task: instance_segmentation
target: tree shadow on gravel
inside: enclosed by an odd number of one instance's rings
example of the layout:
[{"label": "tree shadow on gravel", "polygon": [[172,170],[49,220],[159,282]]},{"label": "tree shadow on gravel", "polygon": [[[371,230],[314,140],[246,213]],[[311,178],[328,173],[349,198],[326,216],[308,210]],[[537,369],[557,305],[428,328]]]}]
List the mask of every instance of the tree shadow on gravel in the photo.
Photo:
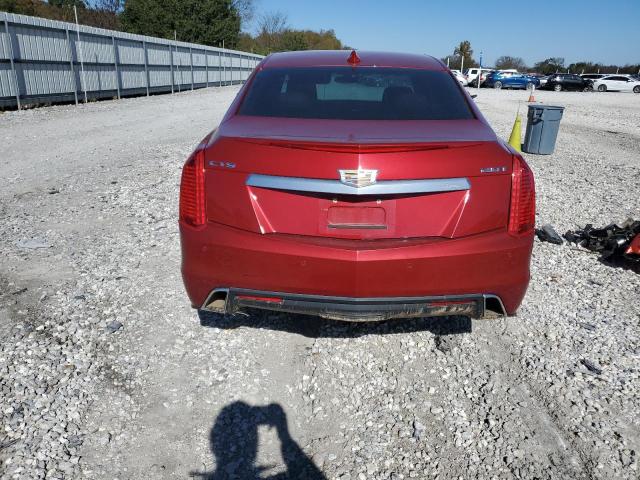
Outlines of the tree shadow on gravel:
[{"label": "tree shadow on gravel", "polygon": [[[191,472],[190,476],[206,480],[224,480],[231,479],[254,480],[260,479],[275,480],[295,479],[326,480],[326,478],[294,440],[289,433],[286,415],[282,407],[278,403],[264,406],[251,406],[238,400],[223,408],[216,419],[209,436],[211,450],[214,455],[216,468],[214,472]],[[258,428],[261,424],[276,429],[281,445],[281,452],[287,471],[265,476],[273,466],[256,466],[258,448]]]},{"label": "tree shadow on gravel", "polygon": [[386,321],[364,322],[347,322],[324,319],[319,317],[294,314],[267,312],[252,309],[250,315],[242,315],[224,316],[219,314],[198,310],[200,324],[205,327],[225,329],[232,329],[243,327],[281,331],[298,334],[310,338],[354,338],[369,335],[377,335],[400,334],[421,331],[428,331],[438,336],[445,336],[468,333],[472,332],[472,323],[470,318],[461,316],[439,317],[430,317],[410,319],[395,319]]}]

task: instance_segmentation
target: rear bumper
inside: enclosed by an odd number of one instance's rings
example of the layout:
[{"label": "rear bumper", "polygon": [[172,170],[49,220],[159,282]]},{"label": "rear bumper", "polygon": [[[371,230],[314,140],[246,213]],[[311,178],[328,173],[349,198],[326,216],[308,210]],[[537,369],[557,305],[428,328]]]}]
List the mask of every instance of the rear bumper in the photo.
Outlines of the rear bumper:
[{"label": "rear bumper", "polygon": [[500,298],[492,295],[467,295],[428,297],[358,298],[292,294],[277,292],[267,292],[239,289],[215,289],[207,298],[200,309],[222,314],[234,314],[251,308],[292,313],[313,315],[329,319],[358,322],[363,321],[381,321],[396,318],[431,317],[437,316],[462,315],[477,318],[493,317],[506,314]]},{"label": "rear bumper", "polygon": [[[523,299],[529,280],[529,266],[534,234],[516,239],[502,230],[453,240],[337,241],[325,238],[293,237],[275,234],[259,234],[217,224],[210,223],[199,230],[180,224],[182,252],[182,273],[186,289],[193,306],[197,308],[207,307],[209,297],[214,290],[249,291],[268,297],[271,291],[288,298],[278,310],[299,312],[312,306],[306,313],[329,311],[317,302],[333,303],[338,316],[361,309],[369,314],[398,316],[397,311],[410,310],[410,316],[436,315],[438,311],[425,312],[432,307],[428,303],[451,299],[457,301],[473,298],[474,310],[469,316],[483,316],[485,295],[499,297],[507,314],[514,314]],[[235,304],[231,295],[229,309],[248,306],[245,300]],[[455,309],[449,309],[445,314],[454,314]],[[395,305],[400,307],[388,308],[383,305]]]}]

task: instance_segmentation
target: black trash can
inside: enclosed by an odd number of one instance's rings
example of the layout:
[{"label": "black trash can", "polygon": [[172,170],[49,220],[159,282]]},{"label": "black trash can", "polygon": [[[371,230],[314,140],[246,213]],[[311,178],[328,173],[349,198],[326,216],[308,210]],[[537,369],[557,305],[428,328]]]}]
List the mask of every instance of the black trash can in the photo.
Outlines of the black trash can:
[{"label": "black trash can", "polygon": [[548,155],[553,153],[555,146],[560,123],[563,113],[564,107],[537,104],[528,106],[527,125],[523,147],[523,151],[527,153]]}]

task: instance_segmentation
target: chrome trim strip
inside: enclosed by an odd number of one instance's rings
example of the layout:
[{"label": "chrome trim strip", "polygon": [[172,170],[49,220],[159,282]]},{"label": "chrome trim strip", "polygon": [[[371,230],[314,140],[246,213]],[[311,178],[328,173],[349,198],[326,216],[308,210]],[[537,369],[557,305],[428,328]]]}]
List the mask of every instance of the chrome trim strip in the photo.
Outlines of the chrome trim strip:
[{"label": "chrome trim strip", "polygon": [[283,190],[344,195],[380,195],[430,193],[469,190],[471,184],[467,178],[433,179],[380,181],[375,184],[359,188],[346,185],[337,180],[332,180],[251,174],[246,181],[246,186]]},{"label": "chrome trim strip", "polygon": [[387,225],[377,224],[328,224],[327,227],[331,229],[387,229]]}]

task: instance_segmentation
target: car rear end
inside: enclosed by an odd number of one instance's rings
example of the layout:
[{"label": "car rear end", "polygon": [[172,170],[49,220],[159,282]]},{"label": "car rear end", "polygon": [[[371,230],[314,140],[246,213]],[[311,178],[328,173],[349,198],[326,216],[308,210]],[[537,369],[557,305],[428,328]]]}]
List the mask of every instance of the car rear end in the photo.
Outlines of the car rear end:
[{"label": "car rear end", "polygon": [[566,74],[553,74],[549,76],[547,81],[544,86],[545,89],[550,89],[558,91],[565,89],[571,89],[571,87],[567,80]]},{"label": "car rear end", "polygon": [[485,83],[488,76],[492,71],[490,70],[482,70],[480,77],[480,85],[482,86],[486,86]]},{"label": "car rear end", "polygon": [[185,165],[182,178],[180,226],[185,286],[193,306],[225,314],[253,308],[312,314],[340,320],[379,320],[402,317],[460,314],[479,318],[491,313],[514,314],[528,285],[535,205],[533,175],[523,159],[495,136],[465,92],[439,62],[391,58],[362,54],[357,63],[348,63],[345,52],[333,52],[321,58],[290,54],[270,57],[245,85],[218,130],[204,139]]},{"label": "car rear end", "polygon": [[497,81],[502,81],[502,77],[500,73],[501,72],[494,71],[496,72],[490,72],[486,77],[483,83],[486,87],[490,88],[494,88]]}]

